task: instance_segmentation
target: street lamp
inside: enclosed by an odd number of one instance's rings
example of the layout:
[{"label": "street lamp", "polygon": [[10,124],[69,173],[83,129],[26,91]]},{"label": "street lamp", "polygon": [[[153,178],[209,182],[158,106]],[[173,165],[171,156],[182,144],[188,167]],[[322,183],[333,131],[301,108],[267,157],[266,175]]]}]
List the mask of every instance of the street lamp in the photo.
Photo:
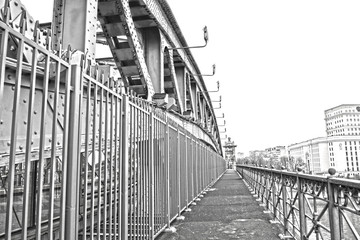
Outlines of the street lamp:
[{"label": "street lamp", "polygon": [[[218,118],[224,118],[224,114],[223,112],[222,117],[215,117]],[[219,104],[221,104],[220,102]]]},{"label": "street lamp", "polygon": [[211,102],[217,102],[221,103],[222,99],[221,96],[219,96],[219,100],[217,101],[211,100]]},{"label": "street lamp", "polygon": [[195,76],[214,76],[215,75],[216,65],[214,64],[212,65],[213,69],[213,73],[211,74],[192,74]]},{"label": "street lamp", "polygon": [[219,103],[219,107],[215,108],[212,109],[221,109],[221,103]]},{"label": "street lamp", "polygon": [[184,47],[172,48],[168,48],[172,50],[181,49],[185,49],[198,48],[202,48],[206,47],[209,37],[208,36],[207,26],[206,25],[203,29],[204,37],[205,44],[200,46]]},{"label": "street lamp", "polygon": [[219,81],[217,81],[217,90],[213,91],[201,91],[197,92],[200,93],[209,92],[207,93],[211,92],[219,92],[219,88],[220,84],[219,86]]},{"label": "street lamp", "polygon": [[221,127],[226,125],[226,121],[224,119],[224,124],[222,125],[218,125],[218,127]]}]

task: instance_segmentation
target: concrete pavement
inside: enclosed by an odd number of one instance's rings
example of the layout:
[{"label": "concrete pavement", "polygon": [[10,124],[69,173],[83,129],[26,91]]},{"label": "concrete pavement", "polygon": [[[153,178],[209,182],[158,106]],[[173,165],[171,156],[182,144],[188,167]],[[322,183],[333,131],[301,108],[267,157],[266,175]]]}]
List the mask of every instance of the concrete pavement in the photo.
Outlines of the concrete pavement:
[{"label": "concrete pavement", "polygon": [[193,240],[218,239],[224,240],[241,239],[265,240],[274,239],[279,239],[278,235],[281,233],[280,226],[269,222],[271,218],[269,214],[264,213],[264,208],[259,206],[259,202],[256,202],[254,198],[240,177],[235,170],[228,170],[202,199],[197,205],[191,207],[192,211],[182,213],[186,220],[177,220],[171,225],[178,230],[174,233],[163,233],[155,240],[176,240],[189,239]]}]

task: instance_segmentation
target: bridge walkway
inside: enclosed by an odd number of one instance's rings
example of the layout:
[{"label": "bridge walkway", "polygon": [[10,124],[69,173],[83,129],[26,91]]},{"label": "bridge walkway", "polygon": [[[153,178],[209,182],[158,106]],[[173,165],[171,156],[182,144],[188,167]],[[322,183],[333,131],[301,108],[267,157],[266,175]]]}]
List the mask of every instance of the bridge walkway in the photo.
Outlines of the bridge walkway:
[{"label": "bridge walkway", "polygon": [[275,224],[270,223],[271,218],[269,214],[264,213],[264,208],[259,205],[236,171],[228,169],[225,173],[219,180],[196,205],[191,207],[192,211],[183,213],[185,220],[176,220],[172,226],[178,230],[174,233],[163,233],[156,240],[199,239],[219,239],[223,240],[230,239],[252,239],[260,240],[279,239],[278,235],[281,233],[280,226]]}]

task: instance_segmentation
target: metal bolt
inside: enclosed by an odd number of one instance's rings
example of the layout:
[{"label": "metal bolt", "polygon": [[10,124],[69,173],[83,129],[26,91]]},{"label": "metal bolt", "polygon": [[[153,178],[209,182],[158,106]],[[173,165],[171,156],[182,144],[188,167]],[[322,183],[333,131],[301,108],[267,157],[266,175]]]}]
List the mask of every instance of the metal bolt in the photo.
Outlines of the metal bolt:
[{"label": "metal bolt", "polygon": [[35,116],[37,113],[37,111],[34,111]]},{"label": "metal bolt", "polygon": [[52,99],[52,95],[50,94],[49,98]]},{"label": "metal bolt", "polygon": [[8,140],[7,145],[8,146],[12,145],[11,144]]},{"label": "metal bolt", "polygon": [[37,135],[37,131],[34,131],[34,134]]},{"label": "metal bolt", "polygon": [[22,150],[23,150],[23,148],[20,144],[19,149]]},{"label": "metal bolt", "polygon": [[25,126],[27,123],[25,120],[24,122]]},{"label": "metal bolt", "polygon": [[51,138],[50,140],[49,138],[49,142],[52,142]]},{"label": "metal bolt", "polygon": [[25,104],[27,102],[25,98],[23,101]]},{"label": "metal bolt", "polygon": [[12,90],[15,90],[15,86],[12,86]]},{"label": "metal bolt", "polygon": [[12,77],[9,73],[7,77],[9,81],[10,79],[11,81]]},{"label": "metal bolt", "polygon": [[3,120],[0,120],[0,124],[3,124]]}]

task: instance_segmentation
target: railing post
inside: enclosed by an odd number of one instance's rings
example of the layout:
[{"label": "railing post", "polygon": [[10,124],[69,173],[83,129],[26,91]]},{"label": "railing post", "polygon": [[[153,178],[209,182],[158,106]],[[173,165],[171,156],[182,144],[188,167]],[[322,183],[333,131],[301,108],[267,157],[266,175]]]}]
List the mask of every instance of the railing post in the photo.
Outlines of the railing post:
[{"label": "railing post", "polygon": [[170,166],[169,161],[170,163],[169,139],[169,121],[167,117],[166,118],[165,140],[165,168],[166,174],[165,189],[166,195],[165,199],[166,205],[165,203],[166,209],[166,220],[167,228],[170,228],[170,180],[169,176],[170,172]]},{"label": "railing post", "polygon": [[185,143],[185,168],[184,166],[185,172],[185,195],[186,203],[185,208],[187,208],[189,201],[189,197],[188,190],[189,192],[188,185],[189,185],[188,181],[188,134],[186,130],[184,132],[185,141],[184,145]]},{"label": "railing post", "polygon": [[337,195],[338,193],[336,185],[331,184],[330,180],[332,176],[330,176],[327,181],[327,192],[329,201],[328,210],[329,216],[329,220],[331,232],[331,239],[334,240],[340,240],[341,238],[341,231],[340,222],[339,211],[337,207],[335,205],[335,199],[337,199]]},{"label": "railing post", "polygon": [[149,237],[150,239],[154,239],[155,232],[154,231],[154,208],[155,206],[154,201],[155,201],[154,196],[154,179],[155,181],[154,172],[154,152],[153,148],[154,128],[154,118],[152,110],[151,109],[149,117],[150,121],[149,128],[149,171],[150,177],[149,175],[150,180],[150,184],[149,201],[150,201],[149,206],[149,218],[150,216],[149,223]]},{"label": "railing post", "polygon": [[282,175],[281,173],[282,192],[283,208],[283,222],[284,226],[283,227],[284,231],[284,235],[286,235],[288,231],[288,222],[286,217],[287,211],[287,199],[286,184],[283,173]]},{"label": "railing post", "polygon": [[181,172],[180,155],[180,151],[181,147],[180,140],[180,136],[179,127],[181,126],[178,126],[177,131],[177,153],[176,157],[177,169],[177,173],[178,191],[178,217],[180,217],[181,211]]},{"label": "railing post", "polygon": [[80,117],[81,111],[80,107],[81,99],[80,100],[81,92],[80,88],[82,79],[81,80],[82,63],[82,59],[76,59],[79,61],[71,66],[71,84],[73,88],[70,97],[70,108],[69,121],[71,124],[69,125],[68,156],[68,166],[66,180],[67,190],[66,195],[65,226],[65,239],[77,239],[78,229],[78,216],[79,208],[78,210],[79,187],[78,183],[79,175],[79,137]]},{"label": "railing post", "polygon": [[303,191],[302,190],[301,183],[302,185],[302,180],[299,175],[299,173],[298,172],[297,179],[298,198],[299,207],[299,211],[300,229],[300,239],[305,239],[307,228],[306,224],[305,209],[305,197],[306,197]]},{"label": "railing post", "polygon": [[121,239],[124,240],[128,239],[128,192],[128,188],[129,160],[129,135],[128,137],[129,131],[129,98],[124,95],[123,98],[123,103],[122,124],[123,122],[122,129],[122,154],[121,158],[122,166],[122,181],[121,192],[122,190],[121,199],[122,210],[121,213],[121,235],[122,233]]}]

